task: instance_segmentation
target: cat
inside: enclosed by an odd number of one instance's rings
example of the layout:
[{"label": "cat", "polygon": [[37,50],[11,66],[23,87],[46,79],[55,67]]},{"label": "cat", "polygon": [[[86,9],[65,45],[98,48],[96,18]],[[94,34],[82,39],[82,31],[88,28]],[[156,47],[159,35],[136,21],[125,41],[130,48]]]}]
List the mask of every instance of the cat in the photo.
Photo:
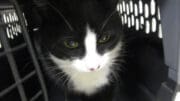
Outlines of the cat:
[{"label": "cat", "polygon": [[[41,46],[41,50],[43,50],[43,54],[46,54],[44,58],[48,60],[46,64],[49,66],[44,67],[46,72],[56,83],[56,85],[60,86],[66,91],[73,94],[77,95],[81,95],[82,99],[86,99],[85,101],[89,101],[87,99],[92,99],[90,100],[95,101],[100,98],[101,93],[104,94],[99,101],[104,101],[108,100],[107,96],[113,96],[114,89],[115,89],[114,85],[120,82],[119,72],[122,68],[121,63],[123,60],[123,48],[124,44],[123,39],[124,35],[120,17],[116,7],[118,0],[55,0],[51,1],[45,1],[44,5],[38,8],[41,18],[42,23],[39,30],[41,34],[35,36]],[[112,101],[112,98],[109,98],[109,101]],[[50,62],[50,64],[47,63]]]}]

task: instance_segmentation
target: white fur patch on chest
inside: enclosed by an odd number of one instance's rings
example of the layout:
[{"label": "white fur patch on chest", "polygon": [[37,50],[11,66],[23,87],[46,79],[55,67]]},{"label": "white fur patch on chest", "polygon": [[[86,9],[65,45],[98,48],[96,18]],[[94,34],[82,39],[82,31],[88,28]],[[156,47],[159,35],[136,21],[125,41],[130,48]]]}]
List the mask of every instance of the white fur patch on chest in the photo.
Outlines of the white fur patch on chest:
[{"label": "white fur patch on chest", "polygon": [[108,69],[104,70],[95,72],[82,73],[74,74],[77,76],[71,77],[71,81],[73,81],[74,89],[74,90],[86,93],[88,95],[93,94],[95,92],[104,85],[107,85],[109,81],[108,78],[109,73],[110,73]]},{"label": "white fur patch on chest", "polygon": [[59,59],[56,57],[52,55],[51,56],[52,60],[57,64],[59,68],[61,68],[63,72],[69,76],[69,77],[68,83],[74,87],[69,89],[73,89],[75,91],[81,92],[86,94],[89,95],[93,94],[94,93],[99,89],[97,88],[101,88],[103,86],[108,84],[109,83],[108,76],[111,73],[109,68],[104,68],[98,71],[90,72],[82,72],[75,69],[73,64],[70,60],[63,60]]}]

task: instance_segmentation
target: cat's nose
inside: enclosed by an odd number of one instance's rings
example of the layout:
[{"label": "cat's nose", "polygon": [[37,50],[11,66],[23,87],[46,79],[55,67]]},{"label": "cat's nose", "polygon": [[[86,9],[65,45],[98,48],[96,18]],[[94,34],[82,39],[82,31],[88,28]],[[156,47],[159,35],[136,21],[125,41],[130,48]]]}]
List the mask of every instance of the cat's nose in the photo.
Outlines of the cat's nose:
[{"label": "cat's nose", "polygon": [[92,71],[95,71],[99,69],[101,67],[99,66],[98,66],[94,68],[93,67],[88,70]]}]

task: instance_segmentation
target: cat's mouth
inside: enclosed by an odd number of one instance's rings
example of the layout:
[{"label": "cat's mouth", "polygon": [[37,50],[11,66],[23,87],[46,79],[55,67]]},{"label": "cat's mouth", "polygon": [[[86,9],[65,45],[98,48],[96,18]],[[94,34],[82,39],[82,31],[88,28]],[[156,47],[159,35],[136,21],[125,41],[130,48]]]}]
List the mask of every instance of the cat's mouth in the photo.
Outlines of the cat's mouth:
[{"label": "cat's mouth", "polygon": [[88,69],[93,72],[94,71],[96,71],[100,69],[100,65],[96,66],[98,67],[92,68],[94,67],[90,68]]}]

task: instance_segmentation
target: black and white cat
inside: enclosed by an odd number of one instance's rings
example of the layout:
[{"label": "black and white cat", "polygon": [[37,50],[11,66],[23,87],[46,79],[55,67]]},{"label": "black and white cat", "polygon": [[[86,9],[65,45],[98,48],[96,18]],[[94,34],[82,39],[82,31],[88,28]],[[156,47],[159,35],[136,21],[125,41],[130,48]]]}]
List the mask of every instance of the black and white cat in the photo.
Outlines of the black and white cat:
[{"label": "black and white cat", "polygon": [[119,82],[118,73],[121,68],[120,63],[122,55],[123,47],[123,33],[122,29],[121,20],[119,16],[118,11],[116,11],[116,5],[119,0],[54,0],[50,1],[50,0],[41,8],[40,12],[42,16],[42,24],[40,28],[41,34],[37,39],[40,40],[40,45],[44,48],[43,52],[46,53],[47,58],[48,58],[52,61],[54,65],[47,66],[46,69],[50,77],[57,81],[57,85],[67,88],[69,92],[80,94],[87,96],[93,96],[99,93],[103,93],[105,88],[111,86],[115,82]]}]

